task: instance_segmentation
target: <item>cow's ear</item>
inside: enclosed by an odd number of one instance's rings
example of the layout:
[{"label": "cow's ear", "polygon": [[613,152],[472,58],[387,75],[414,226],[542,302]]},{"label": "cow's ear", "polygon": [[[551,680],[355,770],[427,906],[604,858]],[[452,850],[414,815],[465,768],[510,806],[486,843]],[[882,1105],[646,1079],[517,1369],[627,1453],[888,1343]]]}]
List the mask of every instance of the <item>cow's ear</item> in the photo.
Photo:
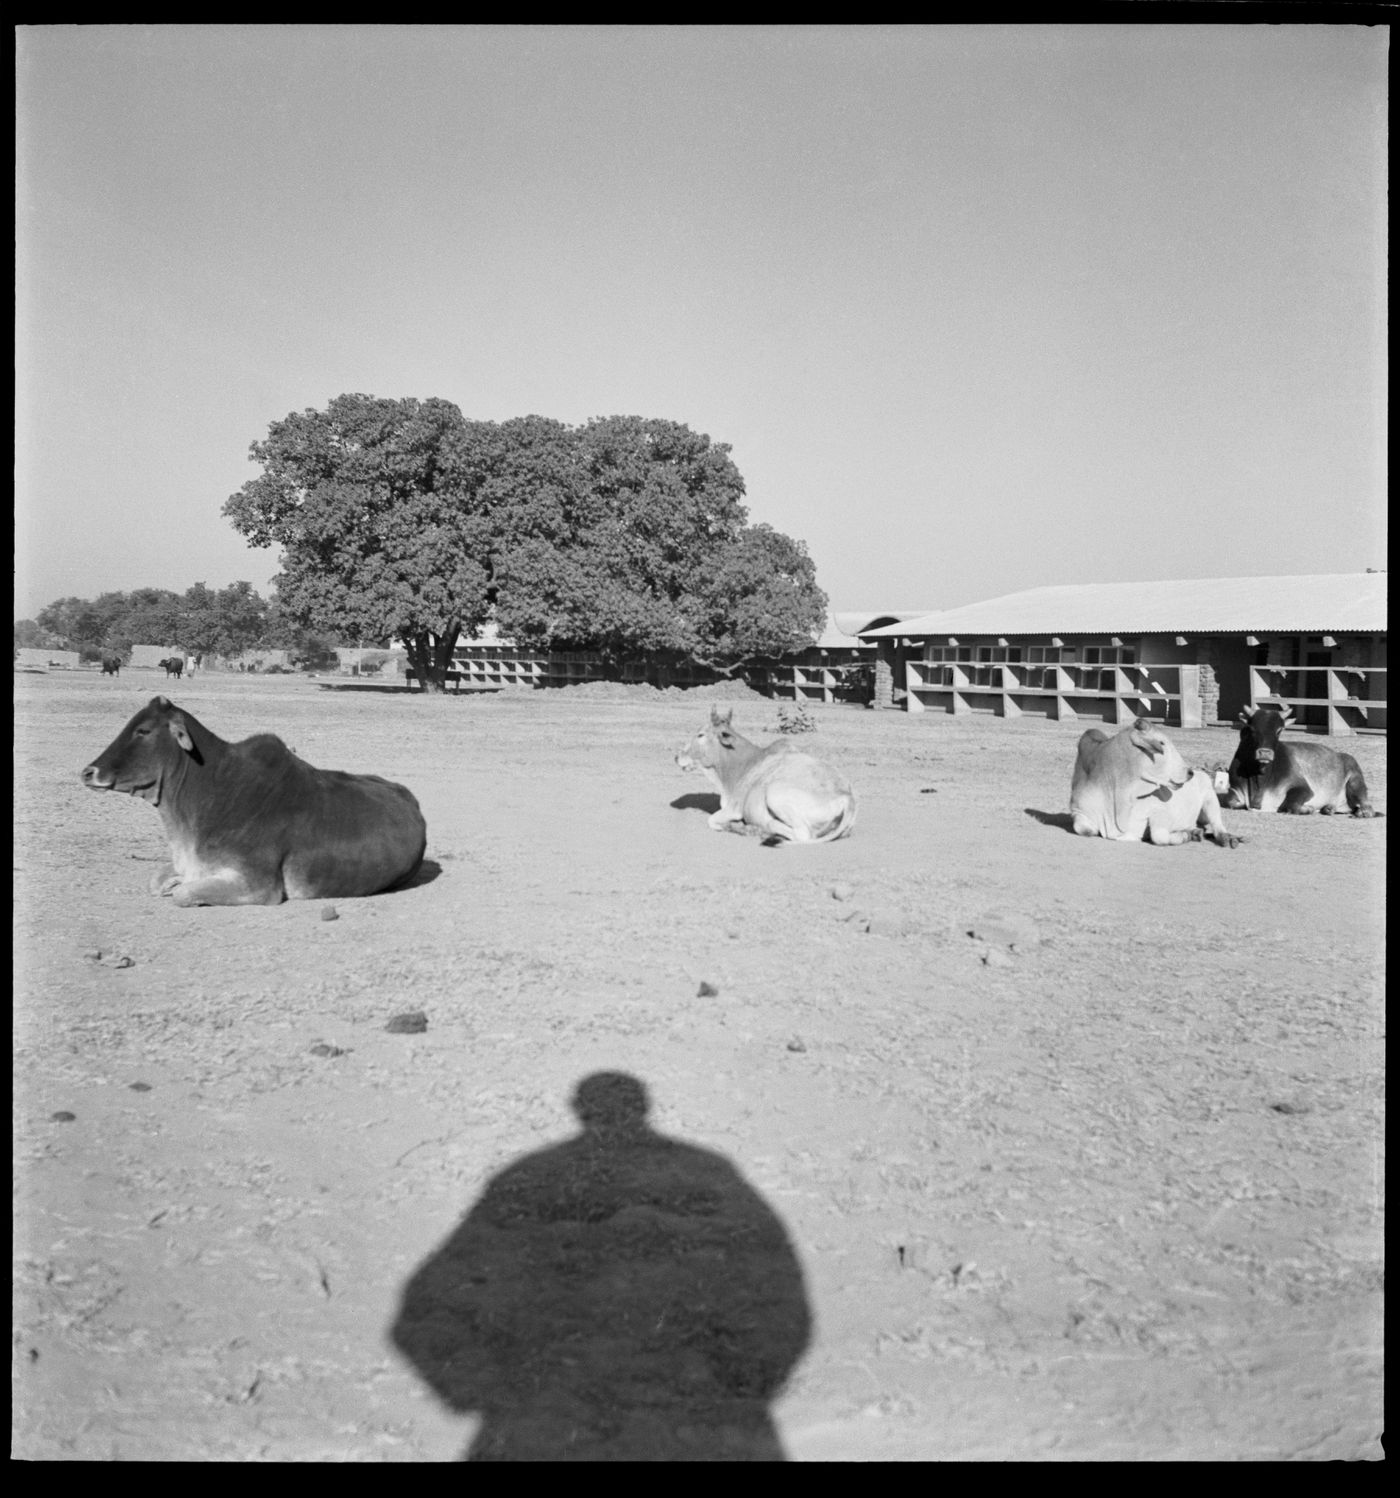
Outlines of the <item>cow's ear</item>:
[{"label": "cow's ear", "polygon": [[185,720],[182,714],[176,712],[169,718],[168,725],[173,737],[183,750],[190,753],[194,753],[194,745]]},{"label": "cow's ear", "polygon": [[717,727],[727,727],[732,723],[733,708],[728,706],[722,713],[716,706],[711,707],[711,723]]}]

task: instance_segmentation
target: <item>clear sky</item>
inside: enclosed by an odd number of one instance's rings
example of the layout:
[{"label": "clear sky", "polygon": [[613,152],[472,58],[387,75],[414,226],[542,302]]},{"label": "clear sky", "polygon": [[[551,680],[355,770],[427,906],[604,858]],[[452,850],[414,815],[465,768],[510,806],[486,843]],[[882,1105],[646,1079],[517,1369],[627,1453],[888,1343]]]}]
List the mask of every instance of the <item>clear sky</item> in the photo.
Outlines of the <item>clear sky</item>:
[{"label": "clear sky", "polygon": [[40,26],[18,28],[17,618],[64,594],[248,580],[265,592],[277,553],[249,550],[219,512],[226,497],[257,472],[246,452],[272,421],[348,392],[451,399],[471,418],[636,414],[676,419],[732,445],[753,518],[805,539],[835,608],[940,608],[1041,584],[1351,570],[1384,565],[1387,27],[1300,25],[647,28]]}]

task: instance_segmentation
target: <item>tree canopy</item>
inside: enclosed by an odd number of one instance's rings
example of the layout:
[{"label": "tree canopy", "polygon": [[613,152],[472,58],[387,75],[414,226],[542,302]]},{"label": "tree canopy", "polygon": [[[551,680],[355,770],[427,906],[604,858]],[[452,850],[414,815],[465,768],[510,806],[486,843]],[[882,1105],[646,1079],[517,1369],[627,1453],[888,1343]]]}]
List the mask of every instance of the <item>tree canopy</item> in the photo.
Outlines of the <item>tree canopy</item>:
[{"label": "tree canopy", "polygon": [[416,674],[440,689],[457,639],[494,617],[502,634],[530,647],[598,650],[613,667],[640,655],[693,659],[728,673],[752,658],[806,647],[821,624],[826,604],[803,544],[764,526],[748,527],[742,478],[725,445],[673,421],[627,416],[598,418],[576,428],[536,415],[500,422],[467,421],[450,402],[341,395],[324,409],[290,414],[249,450],[263,472],[228,499],[224,512],[253,545],[282,547],[279,601],[289,618],[376,646],[401,636]]},{"label": "tree canopy", "polygon": [[460,433],[464,422],[458,409],[445,401],[392,400],[342,394],[323,411],[309,410],[272,423],[267,439],[253,443],[249,453],[264,471],[227,500],[224,511],[234,525],[255,546],[280,545],[283,570],[277,581],[279,602],[288,617],[308,626],[333,629],[355,644],[384,645],[396,634],[404,639],[413,669],[440,686],[462,627],[475,629],[487,618],[487,570],[463,523],[469,518],[442,466],[447,439]]},{"label": "tree canopy", "polygon": [[197,654],[233,655],[252,648],[280,643],[294,629],[244,580],[214,592],[200,581],[182,595],[166,589],[140,588],[127,593],[107,592],[92,601],[68,596],[41,608],[33,624],[52,641],[89,654],[112,652],[127,657],[134,644],[174,645]]}]

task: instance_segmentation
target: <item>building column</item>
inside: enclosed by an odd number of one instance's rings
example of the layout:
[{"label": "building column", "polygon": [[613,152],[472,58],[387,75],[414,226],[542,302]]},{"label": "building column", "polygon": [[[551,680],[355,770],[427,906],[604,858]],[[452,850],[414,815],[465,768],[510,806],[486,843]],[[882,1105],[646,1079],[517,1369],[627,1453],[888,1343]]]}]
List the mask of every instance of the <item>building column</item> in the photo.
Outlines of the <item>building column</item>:
[{"label": "building column", "polygon": [[894,642],[890,640],[880,640],[874,670],[874,689],[872,706],[877,710],[893,708],[894,673],[893,668]]}]

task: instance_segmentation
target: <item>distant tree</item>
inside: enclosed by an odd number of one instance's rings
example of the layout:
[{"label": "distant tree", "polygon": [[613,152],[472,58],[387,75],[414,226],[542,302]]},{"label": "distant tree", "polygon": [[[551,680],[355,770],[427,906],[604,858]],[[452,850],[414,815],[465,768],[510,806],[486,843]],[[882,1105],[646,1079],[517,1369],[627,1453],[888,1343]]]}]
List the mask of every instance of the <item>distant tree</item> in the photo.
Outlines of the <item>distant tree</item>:
[{"label": "distant tree", "polygon": [[238,581],[215,593],[202,583],[197,583],[187,590],[182,601],[181,643],[197,654],[236,655],[265,644],[269,618],[268,605],[247,581]]},{"label": "distant tree", "polygon": [[235,654],[262,644],[270,626],[269,604],[244,580],[215,592],[199,581],[181,596],[168,589],[142,588],[129,593],[108,592],[91,601],[68,596],[44,607],[31,625],[65,648],[89,652],[94,659],[104,652],[129,657],[133,644],[173,646],[197,653]]},{"label": "distant tree", "polygon": [[[37,615],[37,623],[64,641],[65,647],[73,650],[96,649],[105,644],[109,633],[120,626],[133,610],[132,596],[119,592],[107,592],[92,601],[69,596],[46,605]],[[145,594],[159,590],[143,590]]]},{"label": "distant tree", "polygon": [[125,625],[133,609],[131,594],[119,591],[109,591],[99,595],[90,606],[91,612],[99,622],[100,638],[103,646],[110,647],[113,636],[126,639],[129,645],[131,636]]},{"label": "distant tree", "polygon": [[178,633],[180,644],[196,656],[220,653],[221,632],[218,619],[217,596],[202,580],[187,589],[181,599],[180,622]]},{"label": "distant tree", "polygon": [[112,627],[135,643],[162,646],[184,646],[181,631],[185,622],[183,601],[177,593],[167,589],[139,588],[126,595],[128,610]]},{"label": "distant tree", "polygon": [[105,632],[106,623],[90,601],[74,597],[65,597],[47,605],[37,613],[36,622],[63,641],[64,648],[79,650],[83,647],[100,643]]},{"label": "distant tree", "polygon": [[14,646],[16,651],[23,648],[30,648],[50,650],[66,648],[64,637],[30,619],[25,619],[14,622]]},{"label": "distant tree", "polygon": [[223,512],[254,546],[281,545],[283,570],[276,583],[280,610],[298,623],[364,644],[386,646],[396,634],[404,640],[412,667],[428,687],[442,691],[460,631],[478,627],[488,615],[487,570],[478,553],[483,534],[464,525],[468,517],[441,465],[444,444],[465,426],[460,411],[446,400],[391,400],[343,394],[322,411],[308,410],[272,423],[266,440],[252,443],[251,456],[264,470],[228,500]]}]

